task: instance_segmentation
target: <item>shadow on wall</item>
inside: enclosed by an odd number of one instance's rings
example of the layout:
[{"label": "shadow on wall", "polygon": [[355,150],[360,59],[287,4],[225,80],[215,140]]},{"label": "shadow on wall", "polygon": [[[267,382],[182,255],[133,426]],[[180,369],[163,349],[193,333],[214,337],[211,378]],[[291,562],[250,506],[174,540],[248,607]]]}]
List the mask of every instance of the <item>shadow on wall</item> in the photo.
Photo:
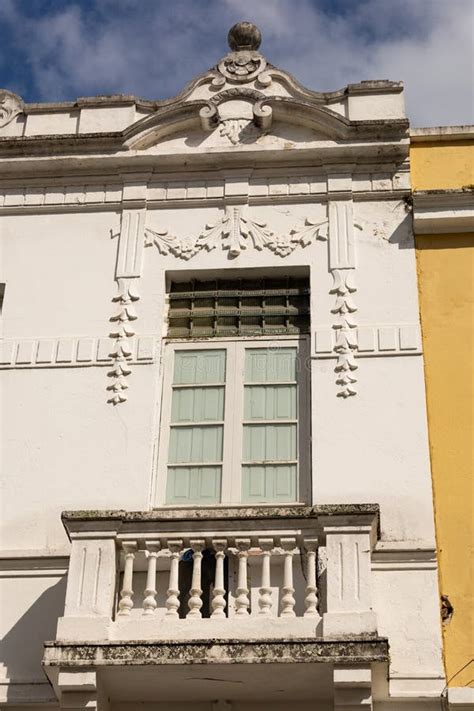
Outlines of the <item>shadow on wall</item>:
[{"label": "shadow on wall", "polygon": [[408,211],[406,215],[388,239],[388,243],[397,245],[399,249],[414,249],[413,236],[413,222],[411,210],[407,204],[405,207]]},{"label": "shadow on wall", "polygon": [[472,249],[474,246],[474,233],[462,233],[452,234],[423,235],[416,235],[416,248],[419,250],[433,250]]},{"label": "shadow on wall", "polygon": [[[50,686],[41,666],[43,654],[43,645],[45,641],[55,639],[58,617],[63,614],[65,599],[67,574],[64,575],[60,580],[42,592],[27,610],[4,636],[0,645],[0,664],[4,664],[6,677],[15,683],[9,687],[7,693],[7,701],[19,703],[19,694],[28,690],[19,686],[33,684],[42,688],[37,689],[39,698],[44,700],[45,690]],[[52,689],[46,694],[50,698],[55,698]],[[39,578],[30,578],[31,581]]]}]

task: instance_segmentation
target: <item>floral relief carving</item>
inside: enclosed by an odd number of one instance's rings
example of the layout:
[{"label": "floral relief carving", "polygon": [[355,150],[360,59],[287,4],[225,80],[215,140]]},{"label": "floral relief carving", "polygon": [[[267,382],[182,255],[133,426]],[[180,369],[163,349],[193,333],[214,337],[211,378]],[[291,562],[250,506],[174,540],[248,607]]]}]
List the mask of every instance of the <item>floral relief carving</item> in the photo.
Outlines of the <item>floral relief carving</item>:
[{"label": "floral relief carving", "polygon": [[155,244],[161,254],[167,255],[172,254],[186,261],[203,249],[210,251],[221,245],[223,249],[229,250],[229,256],[236,257],[248,247],[249,241],[259,252],[265,248],[269,249],[279,256],[284,257],[291,253],[299,246],[305,247],[317,240],[328,240],[328,219],[318,222],[306,217],[303,225],[292,228],[288,234],[278,235],[264,222],[249,215],[245,205],[228,207],[216,222],[208,223],[196,238],[185,237],[180,239],[166,230],[162,231],[156,231],[145,227],[145,246]]},{"label": "floral relief carving", "polygon": [[262,55],[255,51],[248,51],[240,50],[228,54],[219,64],[219,71],[227,78],[236,82],[249,81],[254,78],[266,68],[266,62]]},{"label": "floral relief carving", "polygon": [[186,260],[193,256],[198,250],[194,242],[188,238],[180,239],[173,235],[168,230],[160,231],[155,231],[145,227],[145,246],[150,246],[155,244],[161,254],[166,255],[172,254],[175,256]]},{"label": "floral relief carving", "polygon": [[110,337],[114,339],[114,345],[111,351],[113,362],[112,367],[108,374],[112,379],[112,383],[108,387],[110,394],[108,401],[116,405],[127,400],[126,390],[128,386],[127,378],[131,372],[129,361],[132,357],[133,351],[130,340],[135,334],[132,324],[138,317],[134,304],[140,298],[134,287],[133,280],[118,278],[118,293],[112,300],[117,303],[117,310],[110,320],[116,324],[116,329],[110,333]]},{"label": "floral relief carving", "polygon": [[309,218],[306,218],[304,223],[301,227],[293,228],[290,232],[290,242],[294,245],[293,250],[298,244],[304,247],[306,247],[317,239],[327,241],[328,237],[329,222],[326,220],[317,222]]},{"label": "floral relief carving", "polygon": [[354,372],[358,367],[354,357],[357,347],[356,323],[354,315],[357,310],[353,295],[356,291],[356,286],[354,280],[354,271],[350,269],[332,269],[333,283],[330,293],[335,294],[336,298],[334,306],[330,311],[337,316],[332,328],[336,330],[336,337],[333,349],[337,355],[337,362],[335,368],[336,376],[336,383],[341,387],[337,395],[345,398],[356,395],[357,391],[354,386],[357,381]]}]

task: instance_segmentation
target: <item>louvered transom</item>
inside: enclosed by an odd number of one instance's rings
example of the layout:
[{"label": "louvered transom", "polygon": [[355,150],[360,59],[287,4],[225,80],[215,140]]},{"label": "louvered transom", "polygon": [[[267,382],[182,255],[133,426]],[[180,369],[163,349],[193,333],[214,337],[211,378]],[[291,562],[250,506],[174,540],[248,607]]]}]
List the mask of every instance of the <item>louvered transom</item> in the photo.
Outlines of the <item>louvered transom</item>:
[{"label": "louvered transom", "polygon": [[272,335],[291,335],[309,332],[310,307],[309,302],[309,278],[285,278],[275,278],[199,281],[194,280],[186,283],[172,283],[169,293],[168,338],[185,338]]}]

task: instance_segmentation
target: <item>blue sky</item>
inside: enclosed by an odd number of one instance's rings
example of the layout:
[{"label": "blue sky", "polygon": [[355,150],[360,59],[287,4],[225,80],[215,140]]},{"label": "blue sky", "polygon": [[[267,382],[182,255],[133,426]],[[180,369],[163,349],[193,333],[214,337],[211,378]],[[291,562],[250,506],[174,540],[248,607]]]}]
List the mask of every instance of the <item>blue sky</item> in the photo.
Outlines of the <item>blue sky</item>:
[{"label": "blue sky", "polygon": [[101,94],[124,93],[151,99],[165,98],[176,94],[192,77],[213,65],[227,51],[226,34],[233,22],[245,19],[257,23],[263,34],[262,53],[274,64],[291,72],[308,87],[322,91],[338,89],[349,83],[367,79],[403,80],[406,88],[407,111],[413,126],[474,123],[474,0],[0,0],[0,86],[18,93],[28,102],[73,100],[78,97]]}]

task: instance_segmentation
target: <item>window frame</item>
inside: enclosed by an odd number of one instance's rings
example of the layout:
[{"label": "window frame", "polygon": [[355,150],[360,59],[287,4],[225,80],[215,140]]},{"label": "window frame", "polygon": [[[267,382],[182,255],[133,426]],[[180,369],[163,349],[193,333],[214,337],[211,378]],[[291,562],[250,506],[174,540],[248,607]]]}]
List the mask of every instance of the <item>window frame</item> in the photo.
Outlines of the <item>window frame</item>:
[{"label": "window frame", "polygon": [[[310,499],[310,410],[309,333],[296,336],[292,335],[241,337],[207,338],[202,340],[190,339],[165,338],[163,345],[163,381],[161,414],[159,432],[157,475],[155,498],[155,505],[171,508],[194,508],[200,504],[185,504],[167,503],[166,499],[171,422],[174,365],[176,351],[192,350],[226,350],[226,366],[223,432],[223,446],[220,501],[214,504],[201,504],[205,507],[220,507],[240,505],[277,506],[291,504],[308,503]],[[296,500],[285,502],[265,502],[254,504],[242,502],[242,473],[243,451],[245,360],[245,349],[268,349],[271,345],[278,347],[297,347],[297,447]],[[234,426],[233,435],[229,437],[229,430]]]}]

